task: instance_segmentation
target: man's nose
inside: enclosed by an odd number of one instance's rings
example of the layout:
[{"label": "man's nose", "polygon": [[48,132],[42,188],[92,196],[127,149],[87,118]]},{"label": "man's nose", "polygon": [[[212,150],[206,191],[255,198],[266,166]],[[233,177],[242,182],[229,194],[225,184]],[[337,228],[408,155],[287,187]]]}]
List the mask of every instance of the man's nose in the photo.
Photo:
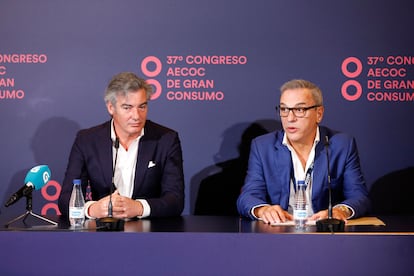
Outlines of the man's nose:
[{"label": "man's nose", "polygon": [[132,117],[134,120],[138,120],[140,116],[139,112],[140,113],[138,108],[133,108],[132,111]]},{"label": "man's nose", "polygon": [[292,109],[290,111],[289,109],[288,115],[287,117],[288,121],[293,121],[297,119],[295,118],[297,118]]}]

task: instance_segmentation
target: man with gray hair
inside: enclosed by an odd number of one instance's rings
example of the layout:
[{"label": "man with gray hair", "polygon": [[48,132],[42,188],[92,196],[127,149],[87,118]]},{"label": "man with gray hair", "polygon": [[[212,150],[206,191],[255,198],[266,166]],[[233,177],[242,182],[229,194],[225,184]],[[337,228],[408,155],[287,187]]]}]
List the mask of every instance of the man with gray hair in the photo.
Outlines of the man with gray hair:
[{"label": "man with gray hair", "polygon": [[[354,138],[346,134],[334,131],[326,127],[320,126],[324,112],[323,100],[321,90],[314,84],[305,80],[295,79],[284,84],[281,88],[280,104],[276,108],[279,114],[283,128],[282,130],[260,136],[252,141],[246,179],[237,203],[238,210],[241,215],[268,223],[279,223],[294,219],[292,215],[297,181],[305,181],[307,198],[309,198],[308,219],[317,221],[328,218],[329,193],[328,188],[328,177],[330,177],[332,192],[333,213],[332,217],[341,220],[346,220],[364,215],[369,207],[369,202],[367,189],[361,169],[356,143]],[[328,171],[328,153],[330,161],[330,167]]]},{"label": "man with gray hair", "polygon": [[73,179],[81,179],[84,193],[89,183],[93,200],[87,202],[85,208],[85,215],[89,218],[102,218],[108,216],[109,194],[113,191],[111,196],[113,217],[122,219],[131,218],[176,216],[180,215],[184,207],[184,186],[183,165],[181,144],[177,132],[147,119],[148,104],[150,100],[152,91],[151,86],[131,72],[124,72],[114,76],[107,87],[104,98],[107,110],[111,117],[109,121],[94,127],[79,131],[72,147],[66,172],[59,200],[59,208],[62,214],[68,216],[68,211]]}]

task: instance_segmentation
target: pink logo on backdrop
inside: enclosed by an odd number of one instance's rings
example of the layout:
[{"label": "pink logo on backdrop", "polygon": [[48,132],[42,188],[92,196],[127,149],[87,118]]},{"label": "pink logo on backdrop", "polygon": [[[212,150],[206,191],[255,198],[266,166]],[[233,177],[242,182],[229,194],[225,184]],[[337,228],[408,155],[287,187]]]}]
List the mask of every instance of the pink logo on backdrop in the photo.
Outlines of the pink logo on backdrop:
[{"label": "pink logo on backdrop", "polygon": [[354,57],[347,57],[343,62],[341,68],[342,72],[345,76],[349,78],[349,80],[345,81],[342,86],[341,91],[342,95],[346,100],[351,101],[356,101],[361,97],[362,93],[362,87],[360,83],[355,79],[361,74],[363,68],[362,63],[358,58]]},{"label": "pink logo on backdrop", "polygon": [[41,190],[41,193],[44,199],[51,202],[46,204],[42,207],[41,214],[45,216],[48,212],[48,210],[54,210],[56,214],[60,215],[61,214],[57,204],[54,201],[58,200],[61,190],[61,186],[58,182],[54,180],[50,180]]},{"label": "pink logo on backdrop", "polygon": [[154,88],[154,93],[151,98],[151,100],[155,100],[156,99],[160,96],[162,91],[162,87],[160,83],[155,79],[153,78],[158,76],[162,70],[162,64],[160,60],[157,57],[153,56],[149,56],[145,58],[144,58],[142,62],[141,63],[141,70],[144,75],[150,79],[146,80],[148,84],[152,85]]},{"label": "pink logo on backdrop", "polygon": [[[225,55],[189,55],[185,56],[181,55],[167,55],[163,66],[160,58],[153,56],[148,56],[144,58],[140,64],[142,74],[147,78],[147,82],[154,88],[154,93],[150,99],[158,99],[163,93],[165,98],[170,101],[220,101],[224,100],[225,93],[219,87],[220,80],[217,81],[209,75],[208,70],[214,66],[235,66],[247,64],[247,56]],[[165,87],[166,91],[164,93],[161,83],[156,79],[161,79],[161,73],[166,65],[164,78],[166,77]]]}]

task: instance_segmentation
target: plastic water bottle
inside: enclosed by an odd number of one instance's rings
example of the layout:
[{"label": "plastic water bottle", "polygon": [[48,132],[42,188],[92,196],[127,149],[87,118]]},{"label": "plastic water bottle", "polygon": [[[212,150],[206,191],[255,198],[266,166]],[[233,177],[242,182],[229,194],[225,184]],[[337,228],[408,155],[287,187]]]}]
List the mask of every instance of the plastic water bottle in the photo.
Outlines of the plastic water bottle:
[{"label": "plastic water bottle", "polygon": [[296,229],[304,229],[306,228],[306,224],[308,213],[307,203],[306,196],[306,186],[304,181],[299,180],[297,183],[297,189],[295,195],[295,201],[293,214],[296,227]]},{"label": "plastic water bottle", "polygon": [[73,188],[70,199],[69,204],[69,218],[70,224],[71,226],[76,228],[83,227],[84,221],[85,221],[85,217],[84,210],[85,202],[81,188],[81,180],[79,179],[74,179],[73,182]]}]

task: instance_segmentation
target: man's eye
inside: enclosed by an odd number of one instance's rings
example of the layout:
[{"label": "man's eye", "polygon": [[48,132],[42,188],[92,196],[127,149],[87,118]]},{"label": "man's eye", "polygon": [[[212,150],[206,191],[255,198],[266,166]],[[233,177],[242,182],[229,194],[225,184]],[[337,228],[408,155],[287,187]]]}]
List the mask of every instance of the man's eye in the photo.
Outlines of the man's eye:
[{"label": "man's eye", "polygon": [[284,113],[288,112],[290,110],[288,108],[284,107],[280,107],[280,111]]},{"label": "man's eye", "polygon": [[130,110],[131,108],[131,106],[123,106],[122,108],[125,110]]},{"label": "man's eye", "polygon": [[303,108],[295,108],[295,112],[302,113],[306,110]]}]

